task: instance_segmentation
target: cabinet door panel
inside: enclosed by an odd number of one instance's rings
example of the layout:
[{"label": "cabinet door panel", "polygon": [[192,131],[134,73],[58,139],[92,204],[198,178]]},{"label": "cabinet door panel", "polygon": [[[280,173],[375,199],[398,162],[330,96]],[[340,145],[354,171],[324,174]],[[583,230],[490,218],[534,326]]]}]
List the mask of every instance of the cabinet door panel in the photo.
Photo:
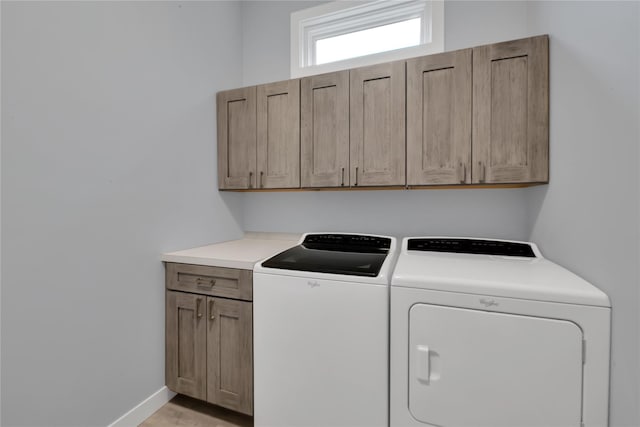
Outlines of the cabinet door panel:
[{"label": "cabinet door panel", "polygon": [[301,82],[301,183],[303,187],[326,187],[349,186],[348,170],[349,166],[349,71],[338,72],[304,78]]},{"label": "cabinet door panel", "polygon": [[407,65],[407,185],[448,184],[469,183],[471,172],[471,50],[468,49],[408,60]]},{"label": "cabinet door panel", "polygon": [[252,303],[210,297],[207,301],[208,318],[207,349],[208,360],[207,367],[207,401],[240,412],[251,415],[253,411],[253,397],[252,322]]},{"label": "cabinet door panel", "polygon": [[473,179],[473,183],[548,182],[548,177],[548,43],[548,36],[541,36],[473,48]]},{"label": "cabinet door panel", "polygon": [[351,166],[350,179],[353,186],[405,185],[405,83],[404,62],[393,62],[351,70],[350,75],[350,159]]},{"label": "cabinet door panel", "polygon": [[255,187],[256,155],[256,87],[250,87],[220,92],[217,96],[218,165],[218,184],[220,189],[245,189]]},{"label": "cabinet door panel", "polygon": [[204,315],[206,297],[184,293],[168,291],[166,297],[166,384],[172,391],[201,399],[205,399],[206,387],[205,379],[206,365],[205,353],[206,349],[206,329]]},{"label": "cabinet door panel", "polygon": [[257,166],[258,174],[257,179],[259,188],[296,188],[300,186],[300,96],[299,79],[258,86],[257,91]]}]

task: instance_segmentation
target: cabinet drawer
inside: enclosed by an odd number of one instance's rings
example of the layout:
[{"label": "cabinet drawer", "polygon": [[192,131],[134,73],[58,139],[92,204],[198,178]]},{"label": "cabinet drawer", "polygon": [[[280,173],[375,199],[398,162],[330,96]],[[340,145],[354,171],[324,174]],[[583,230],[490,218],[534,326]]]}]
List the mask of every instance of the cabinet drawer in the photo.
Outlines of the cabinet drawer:
[{"label": "cabinet drawer", "polygon": [[171,263],[166,263],[166,285],[167,289],[189,292],[222,297],[252,301],[252,271],[248,270],[196,265]]}]

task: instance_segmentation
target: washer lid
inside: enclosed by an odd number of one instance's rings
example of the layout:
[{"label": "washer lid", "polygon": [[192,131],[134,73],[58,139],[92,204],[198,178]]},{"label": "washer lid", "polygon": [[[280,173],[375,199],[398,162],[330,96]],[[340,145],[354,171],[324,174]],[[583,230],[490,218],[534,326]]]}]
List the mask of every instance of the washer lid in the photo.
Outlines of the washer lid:
[{"label": "washer lid", "polygon": [[[425,237],[403,239],[401,252],[392,277],[392,286],[416,288],[544,301],[610,307],[609,299],[602,291],[566,269],[542,257],[535,244],[529,244],[534,253],[533,257],[441,252],[435,252],[418,248],[414,250],[415,242],[408,244],[413,240],[434,239]],[[477,239],[450,239],[454,240],[479,240]],[[436,238],[442,242],[448,238]],[[491,242],[489,239],[481,242]]]},{"label": "washer lid", "polygon": [[295,246],[280,253],[263,262],[262,266],[268,268],[315,272],[359,276],[374,277],[378,275],[387,255],[388,250],[379,250],[367,247],[356,250],[352,247],[328,247],[303,242],[302,244]]},{"label": "washer lid", "polygon": [[254,272],[261,273],[364,283],[389,285],[391,272],[397,258],[396,239],[392,237],[364,234],[346,233],[306,233],[301,240],[299,245],[289,249],[266,260],[254,264]]}]

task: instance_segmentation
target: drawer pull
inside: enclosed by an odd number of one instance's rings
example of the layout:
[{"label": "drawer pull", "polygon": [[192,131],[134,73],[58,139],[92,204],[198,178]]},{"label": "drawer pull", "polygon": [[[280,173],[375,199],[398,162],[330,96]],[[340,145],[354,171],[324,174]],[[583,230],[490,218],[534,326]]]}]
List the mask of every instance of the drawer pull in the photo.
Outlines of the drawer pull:
[{"label": "drawer pull", "polygon": [[209,302],[209,318],[212,322],[215,319],[214,310],[213,311],[214,306],[214,302],[215,301],[211,300]]},{"label": "drawer pull", "polygon": [[204,288],[206,287],[211,288],[215,285],[216,281],[215,279],[204,279],[200,277],[196,279],[196,283],[199,288]]}]

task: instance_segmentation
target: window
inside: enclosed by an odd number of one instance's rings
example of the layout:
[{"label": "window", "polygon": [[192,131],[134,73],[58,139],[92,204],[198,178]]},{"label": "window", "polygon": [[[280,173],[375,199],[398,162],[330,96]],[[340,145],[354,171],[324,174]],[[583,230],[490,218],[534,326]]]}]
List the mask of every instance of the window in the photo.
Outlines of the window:
[{"label": "window", "polygon": [[364,3],[338,1],[291,13],[291,78],[390,61],[444,51],[444,9],[443,0],[378,0]]}]

